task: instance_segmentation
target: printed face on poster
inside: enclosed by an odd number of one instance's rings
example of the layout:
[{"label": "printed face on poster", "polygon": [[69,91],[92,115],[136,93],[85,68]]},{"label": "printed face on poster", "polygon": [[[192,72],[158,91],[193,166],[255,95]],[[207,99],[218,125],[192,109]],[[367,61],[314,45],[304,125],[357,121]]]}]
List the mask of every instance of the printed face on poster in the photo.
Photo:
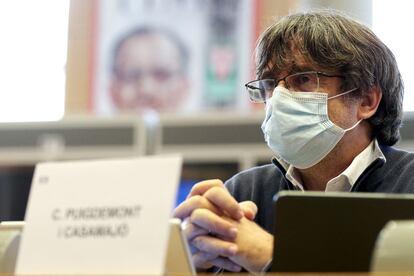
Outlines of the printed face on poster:
[{"label": "printed face on poster", "polygon": [[150,110],[161,112],[180,112],[225,109],[249,109],[248,98],[242,85],[251,79],[252,53],[255,39],[256,1],[240,0],[175,1],[169,0],[148,1],[144,0],[104,0],[96,2],[97,17],[94,23],[96,38],[93,49],[94,54],[93,89],[91,96],[92,111],[99,114],[138,113]]}]

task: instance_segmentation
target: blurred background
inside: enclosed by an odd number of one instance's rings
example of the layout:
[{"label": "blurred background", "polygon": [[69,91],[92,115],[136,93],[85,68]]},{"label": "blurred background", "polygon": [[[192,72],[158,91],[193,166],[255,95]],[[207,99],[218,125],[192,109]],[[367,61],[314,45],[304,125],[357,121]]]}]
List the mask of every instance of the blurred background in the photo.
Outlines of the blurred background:
[{"label": "blurred background", "polygon": [[151,0],[15,0],[0,2],[0,34],[2,38],[0,56],[0,220],[19,220],[23,219],[35,163],[46,161],[123,157],[170,153],[180,153],[185,157],[177,204],[182,200],[193,184],[200,180],[219,177],[224,181],[239,171],[260,164],[268,163],[272,155],[265,145],[260,128],[264,113],[262,105],[254,105],[249,102],[243,84],[254,78],[254,47],[260,32],[280,17],[294,12],[328,8],[340,10],[371,27],[395,54],[405,83],[403,139],[397,146],[409,150],[414,150],[414,82],[410,77],[414,56],[410,50],[413,38],[405,32],[414,21],[409,13],[414,4],[410,1],[360,0]]}]

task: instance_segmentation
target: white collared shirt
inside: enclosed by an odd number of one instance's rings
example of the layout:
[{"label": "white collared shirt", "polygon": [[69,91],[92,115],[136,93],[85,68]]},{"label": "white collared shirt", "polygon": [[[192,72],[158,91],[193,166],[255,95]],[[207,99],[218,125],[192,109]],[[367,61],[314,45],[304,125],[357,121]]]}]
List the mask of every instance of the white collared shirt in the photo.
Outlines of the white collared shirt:
[{"label": "white collared shirt", "polygon": [[[332,179],[328,181],[325,191],[336,192],[346,192],[350,191],[357,180],[369,165],[377,159],[380,158],[386,161],[386,159],[381,150],[376,139],[375,139],[359,154],[355,157],[351,164],[340,174]],[[278,160],[287,171],[285,177],[299,190],[305,191],[298,171],[298,170],[289,164],[277,157]]]}]

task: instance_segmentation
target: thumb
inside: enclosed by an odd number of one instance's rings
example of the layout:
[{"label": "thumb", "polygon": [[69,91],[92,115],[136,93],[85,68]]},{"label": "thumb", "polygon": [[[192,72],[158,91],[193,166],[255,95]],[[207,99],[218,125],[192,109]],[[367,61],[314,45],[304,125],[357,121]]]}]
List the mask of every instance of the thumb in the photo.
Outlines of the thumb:
[{"label": "thumb", "polygon": [[251,201],[242,201],[244,202],[240,202],[239,205],[243,212],[245,217],[250,220],[254,220],[255,217],[257,213],[258,209],[255,203]]}]

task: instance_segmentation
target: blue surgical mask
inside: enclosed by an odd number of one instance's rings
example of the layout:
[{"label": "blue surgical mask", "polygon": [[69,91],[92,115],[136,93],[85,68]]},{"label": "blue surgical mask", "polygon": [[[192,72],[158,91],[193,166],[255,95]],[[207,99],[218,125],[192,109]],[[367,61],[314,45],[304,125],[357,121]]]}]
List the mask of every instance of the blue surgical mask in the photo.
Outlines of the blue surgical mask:
[{"label": "blue surgical mask", "polygon": [[343,129],[336,125],[329,119],[328,112],[328,100],[334,98],[347,94],[355,90],[355,89],[330,97],[329,98],[327,93],[315,92],[291,92],[285,88],[281,87],[276,87],[272,96],[266,104],[266,116],[261,127],[268,145],[276,155],[295,167],[301,169],[312,167],[319,162],[334,148],[348,130],[349,131],[354,128],[359,124],[361,120],[349,129]]}]

